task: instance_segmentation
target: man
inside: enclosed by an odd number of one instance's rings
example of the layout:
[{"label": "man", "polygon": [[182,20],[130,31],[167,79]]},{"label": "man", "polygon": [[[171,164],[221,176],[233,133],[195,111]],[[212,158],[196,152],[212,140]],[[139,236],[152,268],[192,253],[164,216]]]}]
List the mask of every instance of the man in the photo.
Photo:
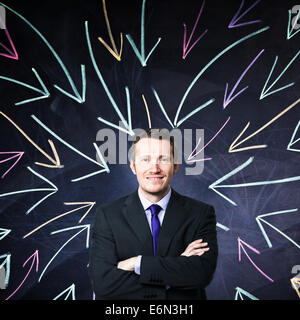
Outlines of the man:
[{"label": "man", "polygon": [[93,230],[89,270],[96,299],[128,299],[132,300],[147,299],[206,299],[204,288],[208,285],[212,278],[216,265],[218,251],[216,235],[216,221],[213,207],[200,201],[178,194],[170,185],[173,176],[177,171],[180,165],[174,159],[176,151],[172,137],[164,135],[166,129],[151,129],[138,136],[131,149],[130,168],[136,176],[139,185],[138,190],[107,205],[97,208]]}]

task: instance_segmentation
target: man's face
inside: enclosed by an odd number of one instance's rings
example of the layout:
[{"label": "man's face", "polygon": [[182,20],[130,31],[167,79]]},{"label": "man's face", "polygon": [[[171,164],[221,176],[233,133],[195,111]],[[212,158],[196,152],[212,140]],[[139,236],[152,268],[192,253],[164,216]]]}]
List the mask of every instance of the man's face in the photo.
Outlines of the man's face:
[{"label": "man's face", "polygon": [[135,164],[131,159],[130,164],[133,173],[137,175],[137,179],[140,187],[144,193],[154,195],[164,195],[168,192],[170,183],[174,174],[175,174],[178,169],[179,165],[174,163],[172,152],[172,148],[169,141],[162,139],[162,140],[151,138],[142,138],[135,146]]}]

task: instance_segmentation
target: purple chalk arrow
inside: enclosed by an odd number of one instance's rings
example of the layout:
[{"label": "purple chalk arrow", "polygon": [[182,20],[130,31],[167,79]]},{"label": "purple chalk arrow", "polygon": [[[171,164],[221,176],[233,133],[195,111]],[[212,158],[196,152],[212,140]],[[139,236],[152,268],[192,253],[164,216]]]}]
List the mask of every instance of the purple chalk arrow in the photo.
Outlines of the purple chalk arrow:
[{"label": "purple chalk arrow", "polygon": [[264,51],[264,49],[262,49],[259,53],[252,61],[244,71],[241,75],[238,80],[235,84],[228,96],[227,97],[228,83],[226,83],[226,85],[223,103],[223,109],[225,109],[229,103],[233,100],[244,91],[249,87],[247,86],[242,89],[237,93],[233,96],[232,96],[237,87],[245,75],[255,62]]},{"label": "purple chalk arrow", "polygon": [[228,28],[240,27],[243,26],[256,23],[261,22],[261,20],[257,20],[245,22],[244,23],[236,24],[241,18],[249,12],[252,8],[258,4],[261,0],[258,0],[251,6],[240,15],[239,15],[242,8],[244,4],[244,0],[242,0],[241,4],[238,10],[230,22],[228,26]]}]

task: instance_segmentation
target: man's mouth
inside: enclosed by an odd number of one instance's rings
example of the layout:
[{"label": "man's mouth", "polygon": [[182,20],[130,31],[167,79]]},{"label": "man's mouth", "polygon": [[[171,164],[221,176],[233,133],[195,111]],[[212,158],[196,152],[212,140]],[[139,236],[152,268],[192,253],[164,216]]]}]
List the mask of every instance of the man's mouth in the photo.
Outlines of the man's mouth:
[{"label": "man's mouth", "polygon": [[145,178],[151,181],[160,181],[165,177],[161,176],[150,176],[148,177]]}]

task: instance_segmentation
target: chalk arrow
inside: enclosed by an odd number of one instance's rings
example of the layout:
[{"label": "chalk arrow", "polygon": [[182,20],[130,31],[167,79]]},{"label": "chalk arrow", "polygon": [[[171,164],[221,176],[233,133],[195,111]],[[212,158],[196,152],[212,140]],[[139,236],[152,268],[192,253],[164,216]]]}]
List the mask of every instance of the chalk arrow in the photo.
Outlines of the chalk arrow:
[{"label": "chalk arrow", "polygon": [[286,113],[293,108],[300,102],[300,98],[297,100],[278,114],[273,118],[257,130],[242,140],[237,143],[237,142],[248,128],[250,124],[250,122],[248,122],[244,128],[234,141],[232,143],[229,148],[228,152],[230,153],[234,152],[238,152],[250,149],[265,148],[268,146],[266,145],[255,145],[241,148],[237,148],[237,147],[257,134],[273,123],[275,121]]},{"label": "chalk arrow", "polygon": [[54,298],[52,299],[54,300],[58,300],[58,298],[59,298],[65,294],[67,295],[65,297],[64,300],[68,300],[68,299],[71,294],[72,299],[70,300],[76,300],[75,297],[75,285],[73,282],[73,284],[63,291],[58,295]]},{"label": "chalk arrow", "polygon": [[190,113],[190,114],[179,121],[178,120],[179,115],[183,105],[190,91],[198,80],[209,67],[223,55],[234,47],[246,40],[269,29],[269,27],[267,26],[252,33],[236,41],[225,48],[206,64],[196,76],[193,80],[184,94],[177,109],[177,111],[174,120],[174,126],[179,126],[182,122],[186,120],[186,118],[192,114],[193,114],[202,109],[206,106],[213,102],[216,99],[211,99]]},{"label": "chalk arrow", "polygon": [[296,16],[293,24],[292,26],[291,19],[292,10],[288,10],[288,18],[287,35],[287,40],[288,40],[294,36],[298,33],[300,32],[300,29],[296,31],[293,33],[296,24],[299,20],[300,12],[300,10],[297,10],[297,16]]},{"label": "chalk arrow", "polygon": [[15,105],[20,105],[31,102],[36,101],[42,99],[48,98],[50,95],[50,94],[47,88],[35,69],[33,67],[32,70],[39,82],[42,88],[42,90],[41,90],[37,88],[15,79],[3,76],[0,76],[0,80],[1,79],[15,83],[28,88],[32,90],[42,95],[40,96],[15,103]]},{"label": "chalk arrow", "polygon": [[29,170],[35,175],[49,184],[53,188],[44,188],[32,189],[28,189],[10,192],[8,193],[0,194],[0,198],[12,195],[31,192],[48,191],[52,191],[44,197],[33,205],[29,210],[27,210],[26,214],[28,214],[41,203],[53,194],[57,192],[58,190],[58,188],[50,181],[43,176],[38,173],[31,168],[29,167],[26,168]]},{"label": "chalk arrow", "polygon": [[23,236],[23,239],[27,237],[40,229],[50,223],[62,217],[79,210],[86,208],[88,208],[85,213],[78,222],[80,224],[94,206],[96,202],[66,202],[63,204],[68,205],[74,205],[83,204],[83,206],[76,208],[61,214],[47,221],[30,232]]},{"label": "chalk arrow", "polygon": [[126,38],[127,38],[135,53],[139,60],[140,60],[141,64],[143,67],[147,65],[147,62],[149,58],[159,43],[161,39],[159,37],[156,43],[151,50],[147,56],[146,58],[145,53],[145,47],[144,30],[145,10],[145,6],[146,0],[143,0],[142,6],[141,21],[141,31],[140,48],[140,52],[138,49],[134,41],[131,36],[132,35],[126,34]]},{"label": "chalk arrow", "polygon": [[62,168],[63,166],[62,164],[61,166],[60,160],[53,142],[51,141],[53,140],[48,140],[48,142],[51,148],[54,155],[54,159],[47,153],[34,142],[18,125],[4,113],[0,111],[0,114],[8,120],[24,137],[40,152],[48,159],[53,163],[53,165],[37,162],[34,163],[41,166],[43,166],[53,168]]},{"label": "chalk arrow", "polygon": [[25,153],[22,151],[12,151],[10,152],[0,152],[0,154],[12,154],[14,155],[10,157],[2,160],[1,159],[0,163],[3,163],[15,158],[17,158],[17,159],[13,164],[1,177],[3,179],[6,175],[19,161],[23,155]]},{"label": "chalk arrow", "polygon": [[13,42],[7,28],[3,29],[5,30],[6,37],[8,38],[10,44],[13,51],[12,51],[8,48],[2,43],[0,43],[0,46],[6,50],[9,54],[1,53],[0,54],[0,55],[11,59],[18,60],[18,54],[16,50]]},{"label": "chalk arrow", "polygon": [[300,121],[299,121],[295,129],[291,138],[290,142],[288,143],[287,150],[291,151],[300,152],[300,149],[291,148],[293,145],[300,141],[300,137],[295,140],[295,137],[299,129],[300,123]]},{"label": "chalk arrow", "polygon": [[241,165],[219,179],[210,185],[209,188],[218,194],[233,205],[236,206],[238,205],[233,201],[224,195],[220,192],[215,189],[218,188],[234,188],[243,187],[256,186],[274,184],[298,181],[300,180],[300,176],[296,176],[287,178],[280,179],[267,181],[259,181],[246,183],[229,185],[221,185],[220,183],[226,180],[238,172],[242,170],[252,163],[254,159],[254,157],[250,157],[248,160]]},{"label": "chalk arrow", "polygon": [[188,54],[192,49],[206,33],[209,30],[207,29],[205,30],[191,46],[188,50],[188,47],[195,31],[195,29],[197,26],[204,7],[205,1],[206,0],[203,0],[203,2],[196,20],[189,38],[188,43],[186,43],[186,39],[187,29],[185,22],[183,25],[184,29],[183,46],[183,54],[182,58],[185,59]]},{"label": "chalk arrow", "polygon": [[228,26],[228,28],[232,28],[239,27],[247,25],[261,22],[261,20],[257,20],[245,22],[244,23],[236,24],[241,18],[249,12],[252,8],[258,4],[261,0],[259,0],[254,3],[246,10],[241,14],[240,13],[241,10],[244,4],[244,0],[242,0],[241,4],[238,10],[232,19]]},{"label": "chalk arrow", "polygon": [[256,217],[256,221],[258,224],[265,239],[266,240],[269,247],[270,249],[272,246],[272,244],[263,227],[262,222],[266,224],[272,228],[279,233],[289,241],[295,245],[299,250],[300,248],[300,244],[297,243],[289,237],[284,233],[270,223],[263,219],[265,217],[270,216],[287,213],[294,212],[298,211],[298,209],[292,209],[290,210],[286,210],[259,215]]},{"label": "chalk arrow", "polygon": [[288,84],[284,86],[269,92],[269,91],[278,81],[291,65],[294,61],[299,55],[300,53],[300,49],[296,54],[290,61],[283,70],[280,74],[271,85],[267,88],[268,83],[276,65],[277,64],[278,56],[276,56],[272,67],[267,79],[264,85],[260,95],[260,100],[261,100],[269,95],[270,95],[294,85],[294,82]]},{"label": "chalk arrow", "polygon": [[73,99],[79,103],[81,103],[85,102],[86,86],[86,82],[85,65],[81,65],[82,88],[82,91],[81,96],[79,93],[75,85],[73,80],[70,75],[69,72],[64,64],[54,49],[43,35],[24,17],[6,5],[0,2],[0,4],[12,12],[20,18],[27,24],[28,24],[31,29],[33,29],[46,45],[50,50],[60,65],[68,80],[73,92],[73,94],[71,94],[66,91],[55,84],[54,87],[67,96]]},{"label": "chalk arrow", "polygon": [[244,247],[245,246],[249,248],[249,249],[253,251],[257,254],[261,254],[260,253],[258,250],[251,246],[247,243],[242,240],[238,237],[238,247],[239,261],[241,261],[241,249],[243,250],[248,259],[251,263],[256,269],[258,271],[265,277],[270,281],[273,282],[275,281],[268,276],[259,268],[257,266],[252,260],[249,256],[247,252]]},{"label": "chalk arrow", "polygon": [[11,254],[9,253],[3,255],[2,256],[1,254],[0,259],[2,259],[4,258],[3,262],[0,264],[0,268],[4,267],[5,269],[5,287],[7,287],[9,283],[10,274],[10,270]]},{"label": "chalk arrow", "polygon": [[260,300],[245,290],[241,289],[243,288],[237,287],[235,288],[236,292],[234,301],[235,300],[239,300],[238,298],[240,298],[240,300],[243,300],[243,295],[246,296],[252,300]]},{"label": "chalk arrow", "polygon": [[223,129],[227,124],[230,119],[230,115],[225,122],[215,135],[199,150],[195,153],[195,152],[199,145],[201,140],[201,137],[200,137],[196,146],[189,156],[187,160],[187,162],[195,162],[200,161],[211,160],[212,158],[199,159],[195,160],[190,160],[192,159],[198,154],[213,141],[216,137]]},{"label": "chalk arrow", "polygon": [[99,40],[114,57],[119,61],[121,61],[122,50],[123,46],[123,35],[124,34],[120,33],[120,43],[121,41],[120,47],[120,51],[118,52],[111,30],[107,12],[106,5],[106,1],[104,0],[102,0],[103,7],[105,19],[109,35],[109,36],[113,49],[100,37],[98,37]]},{"label": "chalk arrow", "polygon": [[7,236],[11,231],[10,229],[2,228],[0,228],[0,240],[1,240]]},{"label": "chalk arrow", "polygon": [[52,262],[61,250],[71,241],[82,232],[85,231],[87,231],[86,242],[86,248],[90,247],[89,246],[89,238],[90,228],[90,224],[86,224],[88,225],[83,225],[72,227],[62,229],[51,232],[51,235],[54,234],[71,230],[76,229],[82,229],[74,235],[67,241],[63,244],[59,250],[55,253],[46,266],[43,270],[38,280],[39,283],[44,274],[47,269]]},{"label": "chalk arrow", "polygon": [[81,180],[92,176],[100,173],[105,172],[109,173],[110,171],[96,143],[93,143],[94,148],[95,148],[100,160],[101,160],[101,164],[95,160],[87,156],[64,140],[59,136],[51,130],[42,122],[36,117],[36,116],[32,115],[31,116],[37,123],[58,140],[66,146],[81,156],[90,161],[103,168],[105,168],[100,170],[81,177],[74,179],[70,180],[73,182]]},{"label": "chalk arrow", "polygon": [[28,261],[32,260],[31,265],[28,272],[27,273],[25,277],[17,288],[16,288],[14,292],[8,296],[5,300],[9,300],[21,287],[27,278],[31,271],[34,266],[34,264],[36,264],[35,271],[38,272],[39,260],[38,250],[37,250],[24,262],[23,267],[23,269],[28,262]]},{"label": "chalk arrow", "polygon": [[98,120],[108,125],[124,132],[132,136],[134,135],[134,133],[132,129],[131,118],[131,109],[129,91],[128,87],[125,87],[126,96],[127,100],[127,107],[128,123],[125,119],[116,103],[111,94],[105,82],[96,62],[91,45],[88,26],[88,21],[85,22],[86,33],[86,37],[90,56],[96,73],[109,99],[113,107],[126,128],[127,129],[125,129],[110,122],[98,116]]},{"label": "chalk arrow", "polygon": [[226,87],[224,96],[223,105],[223,109],[225,109],[229,103],[233,100],[244,91],[249,87],[247,86],[242,89],[237,93],[233,96],[232,96],[236,89],[239,84],[245,75],[255,62],[260,56],[264,51],[264,49],[262,49],[258,54],[252,61],[244,71],[241,75],[237,82],[235,84],[228,96],[227,97],[228,83],[226,83]]}]

